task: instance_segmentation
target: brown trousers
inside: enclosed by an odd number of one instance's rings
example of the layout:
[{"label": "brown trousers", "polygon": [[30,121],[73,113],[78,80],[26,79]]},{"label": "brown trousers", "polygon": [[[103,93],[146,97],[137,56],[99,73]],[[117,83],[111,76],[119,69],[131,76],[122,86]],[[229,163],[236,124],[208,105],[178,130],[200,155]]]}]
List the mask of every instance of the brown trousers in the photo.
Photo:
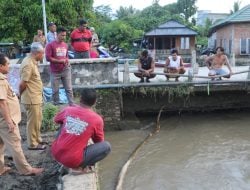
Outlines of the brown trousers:
[{"label": "brown trousers", "polygon": [[24,107],[25,105],[27,116],[27,130],[26,128],[28,146],[31,147],[36,147],[41,141],[42,143],[41,133],[40,133],[42,122],[42,104],[33,104],[35,105],[29,104],[25,104]]},{"label": "brown trousers", "polygon": [[19,173],[23,174],[28,173],[31,169],[32,168],[27,161],[24,155],[21,145],[21,139],[19,129],[17,125],[14,131],[15,132],[9,133],[8,131],[9,129],[7,123],[4,121],[0,121],[0,174],[3,170],[4,166],[4,152],[5,148],[6,148],[13,158],[15,165]]}]

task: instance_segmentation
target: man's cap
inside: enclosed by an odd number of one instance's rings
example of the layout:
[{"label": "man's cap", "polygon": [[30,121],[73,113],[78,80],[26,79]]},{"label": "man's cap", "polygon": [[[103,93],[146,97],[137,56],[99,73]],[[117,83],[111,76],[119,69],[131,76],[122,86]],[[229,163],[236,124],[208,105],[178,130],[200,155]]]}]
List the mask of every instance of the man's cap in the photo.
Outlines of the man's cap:
[{"label": "man's cap", "polygon": [[95,31],[95,28],[94,27],[90,27],[90,31]]},{"label": "man's cap", "polygon": [[53,22],[49,22],[48,25],[49,27],[55,25],[55,23]]}]

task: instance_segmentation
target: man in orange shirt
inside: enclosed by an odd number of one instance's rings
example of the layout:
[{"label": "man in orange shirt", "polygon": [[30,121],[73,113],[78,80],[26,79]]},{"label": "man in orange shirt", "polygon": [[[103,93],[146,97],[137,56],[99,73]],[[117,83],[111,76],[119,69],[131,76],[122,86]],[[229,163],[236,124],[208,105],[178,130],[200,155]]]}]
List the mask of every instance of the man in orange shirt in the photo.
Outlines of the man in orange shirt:
[{"label": "man in orange shirt", "polygon": [[92,35],[90,31],[87,27],[87,21],[85,20],[80,20],[79,25],[79,27],[74,30],[71,34],[70,36],[71,40],[71,45],[73,49],[74,53],[74,57],[75,59],[86,58],[90,58],[90,52],[92,39]]}]

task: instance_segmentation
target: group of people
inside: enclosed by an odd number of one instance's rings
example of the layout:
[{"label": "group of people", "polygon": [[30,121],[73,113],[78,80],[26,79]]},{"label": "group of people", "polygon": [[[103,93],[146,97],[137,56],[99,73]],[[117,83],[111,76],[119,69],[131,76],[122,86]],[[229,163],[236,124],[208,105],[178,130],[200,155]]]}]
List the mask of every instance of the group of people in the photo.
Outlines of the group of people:
[{"label": "group of people", "polygon": [[[79,26],[71,32],[70,37],[70,50],[73,50],[75,59],[84,58],[98,58],[99,54],[96,48],[99,44],[99,39],[94,27],[88,27],[88,23],[86,20],[82,19],[79,22]],[[41,29],[37,30],[37,35],[34,36],[33,42],[40,42],[45,48],[45,46],[53,41],[56,41],[58,33],[56,24],[52,22],[51,21],[48,25],[49,27],[49,31],[46,36],[46,38]]]},{"label": "group of people", "polygon": [[[53,157],[60,163],[66,167],[85,173],[89,168],[97,162],[107,156],[111,149],[110,144],[104,140],[104,123],[102,118],[91,109],[96,101],[97,95],[95,89],[83,89],[80,96],[80,105],[75,105],[74,100],[71,79],[71,70],[68,58],[68,46],[65,42],[67,32],[65,28],[61,27],[56,28],[55,23],[49,23],[50,30],[46,45],[36,37],[36,41],[31,44],[31,52],[22,62],[20,68],[20,79],[19,92],[18,96],[15,94],[7,80],[6,74],[9,72],[9,59],[4,54],[0,54],[0,150],[0,176],[12,169],[4,165],[4,151],[6,147],[13,158],[16,167],[19,173],[25,175],[36,175],[43,172],[44,168],[34,168],[29,165],[24,155],[21,145],[21,139],[18,127],[18,124],[21,120],[21,115],[18,97],[19,96],[26,110],[27,116],[27,120],[26,131],[28,147],[29,150],[45,150],[47,146],[47,142],[43,141],[40,130],[42,125],[43,87],[38,65],[43,59],[45,54],[46,59],[50,62],[50,71],[52,91],[52,100],[55,105],[59,105],[59,84],[61,80],[65,89],[69,105],[55,115],[54,120],[60,127],[58,134],[51,146],[51,152]],[[80,26],[71,33],[71,44],[74,49],[76,58],[88,58],[90,55],[89,49],[92,42],[92,34],[87,28],[87,22],[84,20],[80,20]],[[87,143],[91,138],[94,144]]]},{"label": "group of people", "polygon": [[[209,56],[205,59],[205,62],[209,70],[208,75],[212,80],[214,80],[218,77],[221,81],[221,77],[230,78],[233,73],[227,57],[224,53],[224,48],[222,47],[217,47],[216,50],[216,54]],[[186,72],[186,71],[184,67],[182,56],[178,55],[178,50],[174,49],[171,50],[171,54],[168,58],[167,56],[166,62],[164,67],[164,71],[167,81],[169,81],[169,78],[175,78],[175,81],[179,81],[178,78],[183,74]],[[147,50],[143,50],[138,60],[138,71],[133,74],[137,77],[140,78],[140,83],[146,82],[150,82],[149,78],[150,79],[153,78],[157,75],[154,73],[155,67],[155,63],[153,59],[149,54]],[[225,64],[228,68],[229,72],[227,72],[222,68]]]}]

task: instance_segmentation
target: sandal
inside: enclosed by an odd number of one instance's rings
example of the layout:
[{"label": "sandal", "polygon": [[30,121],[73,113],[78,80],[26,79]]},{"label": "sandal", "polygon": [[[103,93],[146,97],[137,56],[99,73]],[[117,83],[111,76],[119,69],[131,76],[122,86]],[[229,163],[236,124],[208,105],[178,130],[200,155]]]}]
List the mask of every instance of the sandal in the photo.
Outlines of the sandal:
[{"label": "sandal", "polygon": [[47,145],[50,144],[46,141],[42,141],[40,142],[39,143],[39,144],[43,145]]},{"label": "sandal", "polygon": [[39,144],[35,147],[28,147],[29,150],[45,150],[46,148],[46,146],[41,144]]},{"label": "sandal", "polygon": [[11,172],[11,168],[9,167],[4,167],[2,172],[0,173],[0,177],[1,176],[9,172],[10,170]]}]

